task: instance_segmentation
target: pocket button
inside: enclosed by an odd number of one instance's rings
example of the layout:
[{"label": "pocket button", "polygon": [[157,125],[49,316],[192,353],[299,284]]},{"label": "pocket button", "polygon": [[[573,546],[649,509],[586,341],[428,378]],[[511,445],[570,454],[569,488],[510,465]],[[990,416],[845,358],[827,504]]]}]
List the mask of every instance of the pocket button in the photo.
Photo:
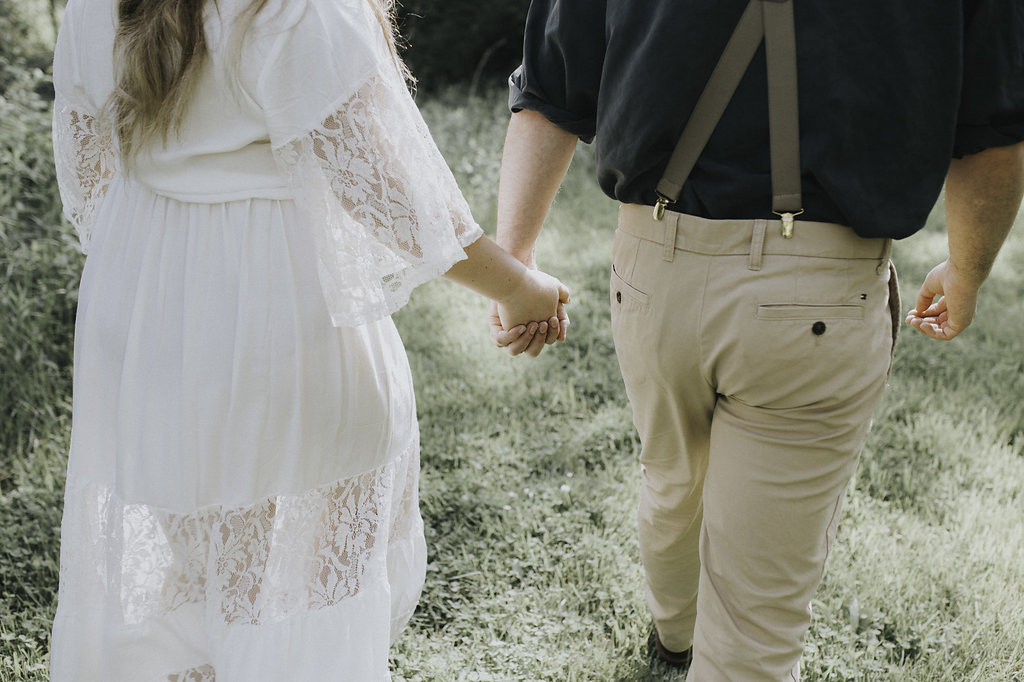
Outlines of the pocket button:
[{"label": "pocket button", "polygon": [[826,324],[822,321],[817,321],[812,325],[811,330],[814,335],[820,336],[824,334],[826,330]]},{"label": "pocket button", "polygon": [[622,296],[621,291],[617,291],[615,295],[617,303],[621,303],[622,300]]}]

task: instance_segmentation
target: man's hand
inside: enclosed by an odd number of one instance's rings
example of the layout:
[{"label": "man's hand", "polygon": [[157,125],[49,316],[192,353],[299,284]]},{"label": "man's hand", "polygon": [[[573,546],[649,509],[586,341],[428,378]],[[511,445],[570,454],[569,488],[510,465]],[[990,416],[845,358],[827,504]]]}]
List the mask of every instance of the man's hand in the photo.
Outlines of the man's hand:
[{"label": "man's hand", "polygon": [[489,318],[489,322],[491,339],[497,347],[506,349],[510,355],[518,355],[525,352],[532,357],[539,355],[545,345],[565,341],[570,323],[564,304],[560,301],[555,316],[544,322],[532,322],[527,325],[519,325],[507,330],[503,329],[496,302],[492,303]]},{"label": "man's hand", "polygon": [[1024,141],[1014,145],[995,147],[952,161],[946,178],[945,195],[949,258],[930,272],[921,288],[915,308],[908,315],[907,322],[926,335],[939,340],[950,340],[965,330],[974,318],[979,289],[987,277],[1018,212],[1024,192]]},{"label": "man's hand", "polygon": [[[492,341],[499,347],[505,347],[513,356],[523,352],[532,357],[539,355],[545,345],[565,340],[569,322],[565,307],[570,299],[569,290],[555,278],[536,270],[530,270],[526,286],[515,292],[511,292],[507,300],[493,302],[489,318]],[[534,321],[530,306],[523,306],[529,299],[520,291],[530,289],[540,285],[541,292],[553,286],[554,314],[546,319]],[[541,301],[549,300],[541,294]]]},{"label": "man's hand", "polygon": [[967,328],[975,317],[979,286],[964,281],[948,260],[934,268],[927,276],[918,295],[916,307],[907,315],[906,322],[929,337],[940,340],[951,340]]}]

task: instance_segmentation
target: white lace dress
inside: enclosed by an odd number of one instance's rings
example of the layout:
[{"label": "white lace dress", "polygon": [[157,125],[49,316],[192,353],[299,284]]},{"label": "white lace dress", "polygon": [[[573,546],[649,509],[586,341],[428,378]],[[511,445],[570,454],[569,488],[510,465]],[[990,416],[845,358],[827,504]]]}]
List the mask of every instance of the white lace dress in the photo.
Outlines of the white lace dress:
[{"label": "white lace dress", "polygon": [[87,248],[76,331],[73,429],[62,532],[60,593],[51,649],[51,679],[55,682],[386,680],[388,646],[414,609],[424,577],[425,547],[417,502],[418,436],[410,372],[404,350],[389,316],[416,286],[446,271],[481,234],[416,110],[364,0],[272,0],[246,35],[239,59],[231,57],[234,0],[210,3],[206,24],[210,52],[180,134],[145,152],[129,175],[121,172],[105,106],[114,82],[111,52],[116,0],[70,0],[55,55],[55,152],[65,210]]}]

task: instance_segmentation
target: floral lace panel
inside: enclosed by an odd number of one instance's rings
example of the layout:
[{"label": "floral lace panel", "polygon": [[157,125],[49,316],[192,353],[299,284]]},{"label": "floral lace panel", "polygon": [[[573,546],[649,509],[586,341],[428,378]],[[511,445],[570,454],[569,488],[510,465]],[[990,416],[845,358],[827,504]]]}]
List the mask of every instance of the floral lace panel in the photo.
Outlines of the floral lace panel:
[{"label": "floral lace panel", "polygon": [[87,557],[68,555],[69,543],[62,547],[61,595],[84,605],[99,596],[97,592],[110,594],[119,604],[125,624],[138,624],[193,604],[207,613],[219,613],[225,624],[265,624],[337,604],[388,578],[386,565],[389,541],[406,541],[396,530],[414,527],[405,514],[417,517],[416,494],[417,444],[402,456],[375,470],[291,496],[273,496],[246,507],[207,507],[190,514],[177,514],[139,504],[124,504],[89,484],[67,499],[75,514],[64,530],[89,539],[95,553]]},{"label": "floral lace panel", "polygon": [[414,287],[443,273],[464,256],[462,249],[482,234],[401,79],[386,72],[370,78],[315,129],[276,150],[280,163],[287,169],[293,186],[302,194],[302,205],[313,212],[310,222],[318,227],[317,237],[325,295],[336,324],[361,324],[385,316],[405,303]]},{"label": "floral lace panel", "polygon": [[126,621],[132,623],[206,599],[216,599],[225,622],[259,624],[280,620],[298,611],[323,608],[358,593],[364,576],[385,544],[378,542],[389,515],[385,501],[390,499],[394,466],[388,466],[299,496],[268,498],[252,506],[230,509],[208,508],[189,515],[177,515],[133,504],[124,508],[124,553],[121,596]]},{"label": "floral lace panel", "polygon": [[167,682],[215,682],[216,678],[214,668],[208,664],[203,666],[197,667],[167,676]]},{"label": "floral lace panel", "polygon": [[100,119],[58,103],[54,110],[53,141],[58,183],[65,215],[78,232],[83,250],[87,250],[98,208],[111,182],[117,174],[116,156],[112,136],[112,126],[109,120]]}]

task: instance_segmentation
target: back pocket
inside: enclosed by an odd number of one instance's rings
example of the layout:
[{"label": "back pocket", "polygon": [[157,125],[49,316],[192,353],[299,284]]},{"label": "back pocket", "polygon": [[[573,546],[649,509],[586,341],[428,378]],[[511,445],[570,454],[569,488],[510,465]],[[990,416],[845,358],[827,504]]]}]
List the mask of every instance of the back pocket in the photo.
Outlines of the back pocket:
[{"label": "back pocket", "polygon": [[859,320],[864,318],[864,305],[829,305],[807,304],[760,304],[757,310],[757,318],[763,320],[787,320],[850,319]]}]

